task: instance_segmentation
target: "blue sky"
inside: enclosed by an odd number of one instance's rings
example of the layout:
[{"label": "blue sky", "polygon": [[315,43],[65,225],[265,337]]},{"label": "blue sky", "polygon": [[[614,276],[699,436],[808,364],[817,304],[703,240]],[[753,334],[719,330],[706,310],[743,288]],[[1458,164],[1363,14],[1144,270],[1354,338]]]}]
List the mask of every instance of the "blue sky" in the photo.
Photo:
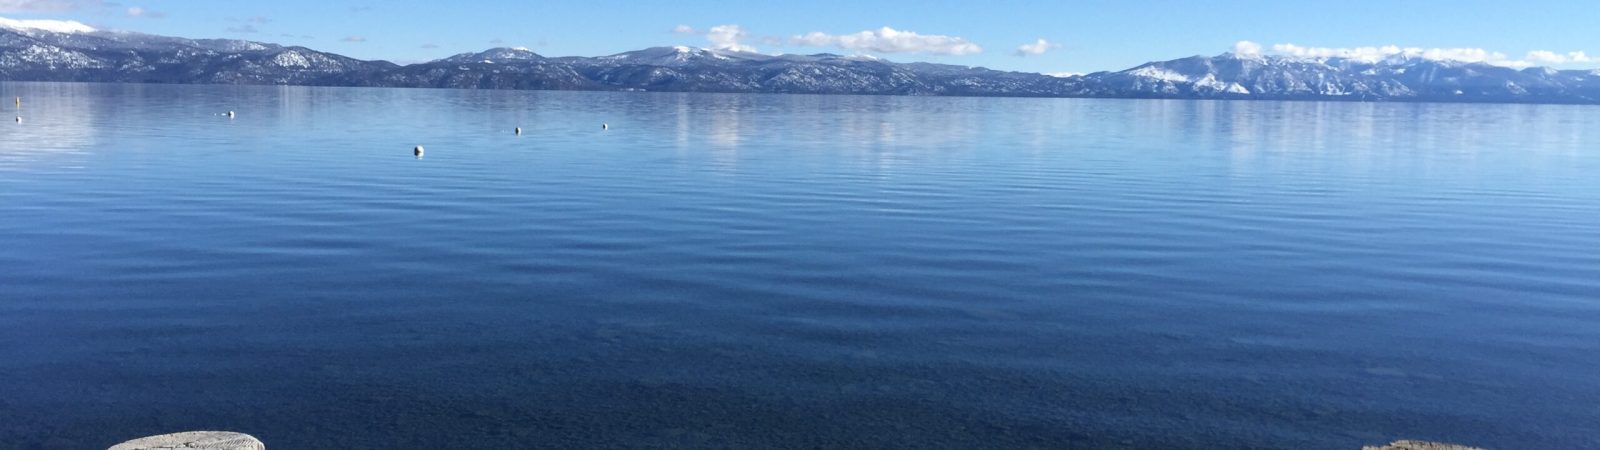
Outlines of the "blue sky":
[{"label": "blue sky", "polygon": [[1272,53],[1321,54],[1363,54],[1393,46],[1519,65],[1552,65],[1564,68],[1600,67],[1600,9],[1590,0],[1456,1],[1354,0],[1317,2],[1220,0],[1068,1],[961,1],[935,0],[692,1],[663,2],[596,0],[554,2],[504,0],[452,1],[231,0],[0,0],[0,18],[76,20],[97,27],[190,37],[224,37],[299,45],[365,59],[417,62],[497,46],[523,46],[548,56],[596,56],[660,45],[687,45],[749,48],[766,53],[866,53],[901,61],[928,61],[1045,73],[1124,69],[1148,61],[1231,51],[1239,41],[1255,42],[1239,48]]}]

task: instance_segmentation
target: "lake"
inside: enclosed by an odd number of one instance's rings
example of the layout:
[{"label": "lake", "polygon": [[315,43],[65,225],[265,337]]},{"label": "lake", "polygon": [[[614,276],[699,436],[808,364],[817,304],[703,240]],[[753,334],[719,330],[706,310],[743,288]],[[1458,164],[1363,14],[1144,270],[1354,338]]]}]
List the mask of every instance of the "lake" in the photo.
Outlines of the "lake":
[{"label": "lake", "polygon": [[138,436],[207,428],[247,432],[276,449],[353,448],[1273,448],[1352,449],[1409,437],[1497,448],[1600,448],[1600,107],[1568,106],[882,97],[2,83],[3,99],[21,96],[20,123],[0,122],[0,448],[99,449]]}]

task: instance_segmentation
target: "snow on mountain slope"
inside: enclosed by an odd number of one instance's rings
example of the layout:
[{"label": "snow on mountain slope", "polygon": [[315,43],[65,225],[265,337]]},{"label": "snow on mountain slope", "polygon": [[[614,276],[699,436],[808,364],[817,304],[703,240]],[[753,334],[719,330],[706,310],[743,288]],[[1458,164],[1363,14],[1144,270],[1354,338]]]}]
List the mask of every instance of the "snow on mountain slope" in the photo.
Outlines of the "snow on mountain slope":
[{"label": "snow on mountain slope", "polygon": [[78,22],[0,20],[0,80],[327,85],[501,89],[620,90],[853,94],[1316,100],[1600,103],[1600,71],[1562,71],[1540,68],[1521,70],[1485,64],[1396,55],[1381,58],[1305,57],[1231,53],[1210,57],[1198,56],[1150,63],[1122,71],[1065,76],[1001,71],[957,65],[894,62],[864,55],[779,55],[685,47],[657,47],[599,57],[545,57],[525,48],[495,48],[402,67],[385,61],[364,61],[310,49],[242,40],[192,39],[93,29]]},{"label": "snow on mountain slope", "polygon": [[0,17],[0,27],[26,32],[31,31],[39,31],[55,33],[85,33],[97,31],[96,29],[82,23],[74,21],[44,20],[19,20]]}]

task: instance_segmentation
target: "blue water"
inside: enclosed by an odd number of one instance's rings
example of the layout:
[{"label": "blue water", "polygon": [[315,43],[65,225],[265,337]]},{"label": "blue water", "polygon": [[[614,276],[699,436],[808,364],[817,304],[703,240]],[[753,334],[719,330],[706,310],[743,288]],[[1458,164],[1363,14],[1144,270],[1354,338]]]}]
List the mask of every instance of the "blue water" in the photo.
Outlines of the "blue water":
[{"label": "blue water", "polygon": [[1600,448],[1600,108],[1564,106],[1009,99],[541,92],[5,83],[0,98],[22,97],[22,123],[0,122],[0,448],[100,448],[138,436],[197,429],[248,431],[276,449],[423,448],[1271,448],[1348,449],[1405,438],[1451,441],[1494,448]]}]

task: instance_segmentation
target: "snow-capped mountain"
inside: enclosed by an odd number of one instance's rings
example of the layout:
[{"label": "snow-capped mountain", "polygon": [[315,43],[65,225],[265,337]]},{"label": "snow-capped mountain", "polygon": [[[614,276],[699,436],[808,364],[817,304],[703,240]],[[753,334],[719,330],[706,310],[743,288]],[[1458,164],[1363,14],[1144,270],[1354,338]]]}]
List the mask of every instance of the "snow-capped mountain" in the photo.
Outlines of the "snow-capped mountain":
[{"label": "snow-capped mountain", "polygon": [[[256,84],[355,84],[375,73],[395,69],[395,65],[385,62],[370,62],[303,48],[237,40],[196,40],[125,32],[101,31],[73,22],[43,21],[8,21],[0,22],[0,80],[183,83]],[[30,26],[43,22],[46,26]]]},{"label": "snow-capped mountain", "polygon": [[831,55],[776,55],[678,46],[652,48],[598,57],[544,57],[522,49],[494,49],[481,53],[470,53],[400,68],[381,75],[372,85],[388,86],[511,89],[553,89],[799,93],[942,95],[1053,95],[1061,81],[1036,75],[930,64],[898,64],[871,57]]},{"label": "snow-capped mountain", "polygon": [[1547,68],[1516,69],[1486,64],[1396,56],[1374,61],[1339,58],[1299,58],[1276,56],[1230,54],[1213,57],[1195,57],[1145,64],[1125,71],[1095,73],[1084,77],[1086,91],[1081,94],[1132,97],[1282,99],[1552,102],[1557,103],[1600,103],[1600,78],[1586,71],[1559,71]]},{"label": "snow-capped mountain", "polygon": [[542,60],[544,57],[526,48],[513,48],[499,47],[476,53],[466,53],[460,54],[440,60],[437,62],[454,63],[511,63]]},{"label": "snow-capped mountain", "polygon": [[673,47],[656,47],[596,58],[577,58],[591,60],[595,63],[604,64],[679,67],[692,65],[725,64],[747,61],[757,61],[770,59],[772,57],[758,53],[675,46]]},{"label": "snow-capped mountain", "polygon": [[305,48],[239,40],[182,38],[97,30],[77,22],[0,20],[0,80],[309,85],[507,89],[608,90],[852,94],[1156,98],[1577,103],[1600,103],[1600,71],[1561,71],[1544,68],[1517,69],[1481,64],[1397,56],[1376,60],[1226,54],[1150,63],[1122,71],[1059,76],[930,63],[897,63],[870,56],[814,55],[779,55],[685,47],[659,47],[598,57],[546,57],[524,48],[497,48],[404,66],[382,61],[364,61]]}]

